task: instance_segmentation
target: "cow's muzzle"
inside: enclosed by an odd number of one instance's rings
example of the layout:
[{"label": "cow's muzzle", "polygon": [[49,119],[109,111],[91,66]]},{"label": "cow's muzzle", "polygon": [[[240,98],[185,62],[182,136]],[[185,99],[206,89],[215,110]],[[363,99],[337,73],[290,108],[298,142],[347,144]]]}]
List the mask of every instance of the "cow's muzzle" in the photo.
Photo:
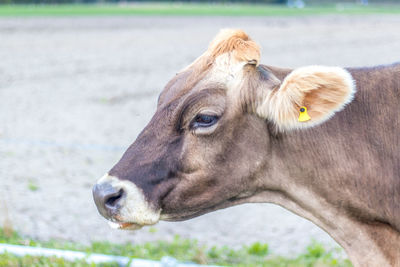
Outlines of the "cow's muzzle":
[{"label": "cow's muzzle", "polygon": [[147,202],[142,191],[137,186],[131,182],[126,180],[121,180],[115,177],[106,174],[93,186],[93,197],[99,213],[109,221],[110,226],[114,228],[134,230],[140,228],[145,225],[152,225],[158,222],[160,218],[160,214],[161,210],[157,210],[151,207],[150,203]]}]

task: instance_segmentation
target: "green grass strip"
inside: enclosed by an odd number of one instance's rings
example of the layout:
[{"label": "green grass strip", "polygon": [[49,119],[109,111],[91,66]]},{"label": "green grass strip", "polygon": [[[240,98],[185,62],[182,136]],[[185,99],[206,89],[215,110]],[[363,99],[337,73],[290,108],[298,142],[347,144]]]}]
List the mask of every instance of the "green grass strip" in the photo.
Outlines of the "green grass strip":
[{"label": "green grass strip", "polygon": [[[226,246],[216,247],[218,246],[208,247],[199,245],[197,241],[183,239],[177,236],[170,242],[164,241],[151,242],[136,245],[128,243],[124,244],[115,244],[108,242],[95,242],[88,246],[70,242],[50,241],[43,242],[20,236],[17,232],[5,231],[0,228],[0,243],[4,243],[40,247],[80,251],[88,253],[96,253],[125,256],[133,258],[137,258],[153,260],[159,260],[165,256],[171,256],[182,262],[193,262],[201,264],[207,264],[231,266],[300,267],[311,267],[315,266],[324,267],[351,267],[349,260],[340,259],[334,256],[336,250],[328,250],[318,243],[313,242],[307,248],[304,253],[294,258],[287,258],[273,255],[269,252],[268,245],[257,242],[249,246],[244,246],[239,249],[233,249]],[[11,254],[0,254],[0,266],[83,266],[96,266],[92,264],[88,264],[83,261],[70,262],[54,257],[49,258],[28,256],[22,257],[17,257]],[[118,266],[115,264],[111,263],[103,266]]]},{"label": "green grass strip", "polygon": [[278,5],[222,4],[202,4],[180,3],[137,3],[124,5],[112,4],[89,4],[35,5],[0,5],[0,16],[104,16],[125,15],[146,16],[151,15],[174,16],[291,16],[314,15],[339,14],[348,15],[375,14],[400,14],[400,5],[372,5],[368,6],[352,5],[340,5],[321,7],[306,7],[301,9],[289,8],[285,6]]}]

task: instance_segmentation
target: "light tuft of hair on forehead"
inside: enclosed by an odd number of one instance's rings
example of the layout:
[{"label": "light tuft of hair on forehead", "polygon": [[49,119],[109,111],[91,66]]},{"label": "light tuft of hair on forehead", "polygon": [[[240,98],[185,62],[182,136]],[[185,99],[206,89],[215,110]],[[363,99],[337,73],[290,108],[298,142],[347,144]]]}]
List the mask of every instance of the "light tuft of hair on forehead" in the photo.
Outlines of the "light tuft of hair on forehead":
[{"label": "light tuft of hair on forehead", "polygon": [[237,61],[254,62],[257,66],[260,58],[260,48],[258,44],[252,40],[250,38],[245,32],[241,30],[229,29],[222,29],[219,33],[214,39],[211,43],[209,47],[207,52],[210,57],[215,60],[219,56],[223,54],[232,52],[234,57]]},{"label": "light tuft of hair on forehead", "polygon": [[252,40],[250,38],[244,31],[235,29],[222,29],[216,36],[210,44],[207,50],[191,64],[179,72],[181,73],[186,71],[190,72],[185,81],[183,91],[185,91],[193,87],[209,73],[219,56],[226,54],[230,54],[230,58],[235,60],[231,63],[245,62],[247,64],[258,65],[260,57],[260,48],[258,44]]}]

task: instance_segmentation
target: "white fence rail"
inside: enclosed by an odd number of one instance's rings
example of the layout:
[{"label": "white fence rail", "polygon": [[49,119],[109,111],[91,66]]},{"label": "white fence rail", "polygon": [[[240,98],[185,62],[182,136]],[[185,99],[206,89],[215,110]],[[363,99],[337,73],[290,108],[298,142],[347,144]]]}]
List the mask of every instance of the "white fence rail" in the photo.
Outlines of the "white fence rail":
[{"label": "white fence rail", "polygon": [[[55,257],[62,258],[68,261],[84,260],[89,263],[97,263],[95,264],[115,262],[121,266],[138,267],[198,267],[203,265],[199,265],[191,263],[182,263],[178,262],[175,258],[169,257],[164,257],[159,261],[148,260],[140,259],[135,259],[127,257],[92,253],[89,254],[82,252],[66,250],[53,249],[37,247],[26,246],[5,244],[0,244],[0,254],[8,253],[13,254],[17,256],[24,256],[28,255],[32,256],[36,256]],[[211,267],[217,267],[216,265]]]}]

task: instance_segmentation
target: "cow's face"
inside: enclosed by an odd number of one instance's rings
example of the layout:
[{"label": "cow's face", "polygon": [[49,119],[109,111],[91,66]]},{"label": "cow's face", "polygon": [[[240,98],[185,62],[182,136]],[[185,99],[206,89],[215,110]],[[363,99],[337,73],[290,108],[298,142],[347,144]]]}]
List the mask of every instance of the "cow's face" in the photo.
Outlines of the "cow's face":
[{"label": "cow's face", "polygon": [[[209,50],[187,68],[175,76],[167,85],[160,96],[157,110],[150,122],[124,154],[120,161],[94,186],[93,193],[96,204],[101,214],[112,222],[117,228],[132,229],[156,223],[161,219],[168,220],[182,220],[203,214],[210,211],[244,202],[257,192],[264,189],[269,169],[273,168],[268,157],[271,153],[271,132],[275,132],[314,125],[323,121],[344,105],[352,96],[352,82],[347,72],[339,68],[309,67],[294,71],[282,82],[266,68],[258,65],[259,57],[259,48],[243,31],[223,31],[211,44]],[[299,110],[300,106],[307,106],[311,120],[306,122],[298,122]]]}]

